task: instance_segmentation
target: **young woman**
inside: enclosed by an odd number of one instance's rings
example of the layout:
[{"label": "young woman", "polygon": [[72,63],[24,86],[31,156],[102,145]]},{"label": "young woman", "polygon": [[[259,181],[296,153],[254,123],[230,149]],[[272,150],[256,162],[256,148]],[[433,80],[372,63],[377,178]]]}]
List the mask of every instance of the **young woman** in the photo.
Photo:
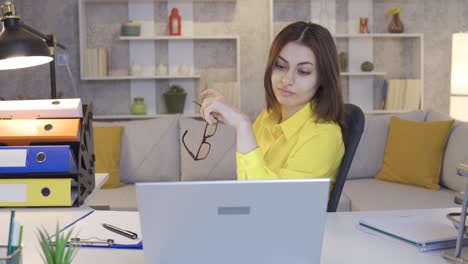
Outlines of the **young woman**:
[{"label": "young woman", "polygon": [[264,78],[264,86],[266,94],[267,109],[261,113],[253,125],[246,115],[225,102],[224,96],[215,90],[206,90],[201,94],[204,98],[200,112],[203,118],[210,124],[221,120],[235,128],[237,133],[237,180],[282,179],[331,178],[333,184],[339,169],[344,152],[341,130],[343,115],[343,104],[337,54],[333,38],[328,30],[317,24],[302,22],[295,22],[283,29],[273,41]]}]

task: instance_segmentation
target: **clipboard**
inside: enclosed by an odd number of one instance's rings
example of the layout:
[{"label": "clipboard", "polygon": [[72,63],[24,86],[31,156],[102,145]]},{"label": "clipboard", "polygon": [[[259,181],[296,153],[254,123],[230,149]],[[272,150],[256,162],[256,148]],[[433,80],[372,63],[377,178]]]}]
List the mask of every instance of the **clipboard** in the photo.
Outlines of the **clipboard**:
[{"label": "clipboard", "polygon": [[[137,211],[92,211],[71,223],[61,230],[61,232],[73,228],[74,234],[78,234],[78,237],[72,238],[75,245],[82,247],[97,248],[124,249],[143,250],[143,245],[141,237],[141,231],[139,215]],[[101,225],[104,223],[113,225],[120,228],[130,230],[138,235],[138,239],[131,239],[106,229]]]}]

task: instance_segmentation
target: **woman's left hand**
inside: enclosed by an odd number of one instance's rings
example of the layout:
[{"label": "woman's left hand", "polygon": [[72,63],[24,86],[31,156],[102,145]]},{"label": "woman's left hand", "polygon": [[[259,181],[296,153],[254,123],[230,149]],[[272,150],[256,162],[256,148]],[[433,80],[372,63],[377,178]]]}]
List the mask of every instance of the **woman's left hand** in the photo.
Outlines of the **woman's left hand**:
[{"label": "woman's left hand", "polygon": [[250,120],[242,113],[237,109],[226,102],[225,98],[219,91],[212,89],[207,89],[200,94],[204,98],[201,107],[200,112],[203,118],[210,124],[217,122],[216,119],[224,122],[237,129],[247,122],[250,123]]}]

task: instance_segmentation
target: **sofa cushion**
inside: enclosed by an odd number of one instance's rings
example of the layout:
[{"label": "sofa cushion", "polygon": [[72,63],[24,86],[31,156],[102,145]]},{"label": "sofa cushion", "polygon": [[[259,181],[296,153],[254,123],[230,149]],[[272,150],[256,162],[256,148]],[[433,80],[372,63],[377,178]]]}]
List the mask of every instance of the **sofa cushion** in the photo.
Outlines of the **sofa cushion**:
[{"label": "sofa cushion", "polygon": [[[450,134],[446,147],[444,155],[444,160],[442,164],[441,185],[442,185],[452,190],[459,191],[464,191],[465,180],[456,174],[456,166],[460,163],[468,163],[468,154],[465,153],[468,148],[467,134],[468,136],[468,123],[460,121],[456,121],[454,125],[452,126]],[[431,110],[429,110],[426,116],[426,121],[437,121],[454,119],[449,115]]]},{"label": "sofa cushion", "polygon": [[[386,142],[391,115],[365,115],[365,125],[363,133],[352,163],[347,177],[348,179],[365,178],[372,178],[377,174],[381,167],[384,156]],[[397,116],[403,119],[417,121],[423,121],[425,116],[425,111],[413,111],[396,115]]]},{"label": "sofa cushion", "polygon": [[436,111],[432,110],[428,110],[426,115],[425,120],[426,122],[441,121],[451,120],[453,119],[450,115]]},{"label": "sofa cushion", "polygon": [[[211,149],[209,154],[206,159],[194,161],[190,156],[182,143],[180,143],[181,177],[182,181],[213,180],[236,180],[236,161],[235,157],[236,147],[236,134],[234,129],[226,124],[220,123],[218,127],[215,135],[207,139],[207,142],[211,144]],[[206,122],[202,120],[197,120],[190,118],[181,117],[180,120],[180,137],[188,130],[185,140],[188,148],[195,154],[202,140]]]},{"label": "sofa cushion", "polygon": [[457,175],[456,168],[459,163],[468,164],[468,123],[458,122],[452,130],[446,146],[442,170],[441,180],[441,184],[452,190],[459,192],[464,191],[466,178]]},{"label": "sofa cushion", "polygon": [[178,181],[180,178],[179,153],[178,124],[178,118],[174,116],[175,117],[157,118],[142,120],[111,122],[94,122],[95,125],[104,126],[112,126],[119,125],[124,127],[121,161],[120,165],[121,171],[121,180],[126,183],[164,181]]},{"label": "sofa cushion", "polygon": [[350,212],[352,208],[351,204],[351,200],[350,199],[346,194],[342,192],[337,208],[337,212]]},{"label": "sofa cushion", "polygon": [[381,210],[419,209],[432,208],[443,208],[458,207],[453,201],[455,193],[445,188],[438,190],[432,190],[414,186],[402,184],[383,181],[376,179],[358,179],[346,181],[343,192],[348,196],[351,201],[352,211]]},{"label": "sofa cushion", "polygon": [[449,133],[454,120],[429,122],[418,122],[401,119],[397,117],[392,117],[385,150],[384,160],[380,171],[376,176],[377,179],[414,185],[437,190],[440,188],[439,183],[443,154]]},{"label": "sofa cushion", "polygon": [[102,188],[115,188],[123,185],[120,180],[120,169],[121,147],[123,128],[122,126],[117,126],[105,127],[93,126],[94,146],[94,150],[96,158],[95,167],[96,173],[109,173],[109,178],[104,184]]}]

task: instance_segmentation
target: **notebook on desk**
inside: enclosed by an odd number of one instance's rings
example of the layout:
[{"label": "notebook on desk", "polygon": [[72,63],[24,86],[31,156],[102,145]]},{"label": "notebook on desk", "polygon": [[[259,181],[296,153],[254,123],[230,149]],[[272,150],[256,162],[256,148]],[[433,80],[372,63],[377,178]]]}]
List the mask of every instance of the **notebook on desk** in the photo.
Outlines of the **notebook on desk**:
[{"label": "notebook on desk", "polygon": [[[447,213],[455,211],[457,209],[449,209],[436,212],[423,210],[419,212],[393,214],[384,214],[377,216],[359,220],[358,228],[362,231],[397,239],[417,247],[422,252],[440,249],[451,248],[456,246],[457,231],[453,225],[446,217]],[[465,239],[464,244],[468,246],[468,239]]]},{"label": "notebook on desk", "polygon": [[144,244],[144,254],[146,263],[158,263],[175,264],[184,263],[223,264],[256,263],[281,264],[288,263],[300,264],[304,263],[320,263],[321,249],[329,187],[329,179],[311,180],[251,181],[188,182],[164,183],[137,183],[136,187]]}]

